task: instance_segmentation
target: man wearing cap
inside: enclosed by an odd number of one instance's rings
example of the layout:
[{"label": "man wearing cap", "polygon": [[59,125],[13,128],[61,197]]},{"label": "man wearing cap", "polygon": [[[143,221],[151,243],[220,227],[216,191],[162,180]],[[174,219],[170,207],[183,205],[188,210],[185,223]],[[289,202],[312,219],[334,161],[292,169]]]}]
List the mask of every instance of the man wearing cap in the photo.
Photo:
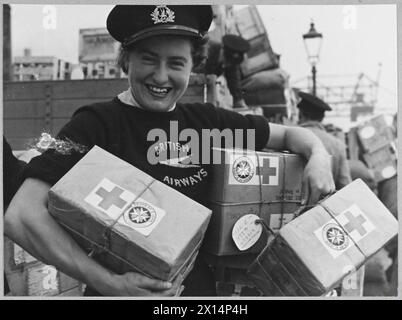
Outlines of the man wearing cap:
[{"label": "man wearing cap", "polygon": [[[335,189],[330,166],[330,157],[319,139],[306,129],[270,124],[263,117],[252,115],[244,116],[236,112],[218,108],[210,104],[177,102],[186,91],[192,69],[202,61],[206,35],[212,20],[212,10],[210,5],[193,5],[187,6],[161,5],[119,6],[113,8],[107,19],[107,29],[114,38],[122,44],[119,60],[122,70],[127,73],[129,88],[110,101],[85,106],[76,111],[72,118],[59,132],[58,139],[67,139],[88,147],[97,145],[202,204],[207,204],[208,178],[211,174],[211,165],[200,162],[178,164],[178,160],[151,163],[146,155],[156,143],[148,139],[148,133],[155,128],[163,130],[169,138],[171,123],[177,124],[180,131],[190,128],[196,131],[201,138],[203,129],[229,130],[234,136],[234,130],[255,129],[255,147],[258,151],[265,147],[281,150],[286,149],[304,156],[307,161],[304,173],[305,188],[310,196],[303,201],[313,203]],[[180,291],[182,278],[170,283],[149,278],[136,272],[116,274],[106,269],[94,259],[90,258],[47,212],[47,195],[50,187],[84,156],[77,151],[67,155],[51,149],[31,161],[24,173],[26,179],[11,203],[5,217],[5,230],[12,239],[33,255],[48,264],[53,265],[62,272],[86,283],[91,295],[150,296],[171,296]],[[184,281],[183,295],[200,296],[216,296],[214,277],[200,253],[193,269]],[[166,153],[168,147],[186,144],[187,140],[174,143],[170,141],[159,141],[164,147],[157,150]],[[189,184],[183,185],[170,183],[191,176],[198,176]]]},{"label": "man wearing cap", "polygon": [[346,147],[342,141],[327,133],[322,123],[326,111],[330,111],[332,110],[330,106],[322,100],[311,94],[303,92],[299,92],[300,101],[297,106],[299,110],[299,125],[310,130],[321,140],[328,152],[333,157],[332,162],[332,170],[337,190],[341,189],[352,181],[351,179],[349,167],[346,157]]},{"label": "man wearing cap", "polygon": [[227,34],[222,37],[222,43],[210,40],[208,43],[208,58],[204,67],[201,71],[207,74],[214,74],[218,76],[223,74],[227,82],[228,88],[233,98],[233,108],[247,108],[244,98],[241,82],[241,74],[240,65],[244,59],[244,55],[250,48],[248,41],[239,36],[232,34]]}]

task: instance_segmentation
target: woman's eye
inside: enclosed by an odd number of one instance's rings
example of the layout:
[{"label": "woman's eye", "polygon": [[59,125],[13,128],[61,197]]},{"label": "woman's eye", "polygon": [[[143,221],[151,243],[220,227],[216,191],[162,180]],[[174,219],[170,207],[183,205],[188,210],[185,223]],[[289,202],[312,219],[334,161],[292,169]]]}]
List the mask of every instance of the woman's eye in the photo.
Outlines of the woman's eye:
[{"label": "woman's eye", "polygon": [[155,59],[153,57],[147,56],[143,56],[142,59],[144,62],[149,63],[153,63]]},{"label": "woman's eye", "polygon": [[174,68],[183,68],[185,66],[184,62],[180,61],[173,61],[172,63],[171,61],[171,66]]}]

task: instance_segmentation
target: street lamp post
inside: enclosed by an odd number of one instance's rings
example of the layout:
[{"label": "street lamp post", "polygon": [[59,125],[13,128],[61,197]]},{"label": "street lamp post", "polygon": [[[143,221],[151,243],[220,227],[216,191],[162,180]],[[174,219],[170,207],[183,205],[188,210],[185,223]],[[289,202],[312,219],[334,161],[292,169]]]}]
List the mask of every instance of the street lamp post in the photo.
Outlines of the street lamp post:
[{"label": "street lamp post", "polygon": [[309,62],[312,68],[312,75],[313,85],[312,94],[316,96],[316,75],[317,71],[316,68],[316,64],[318,63],[321,46],[322,45],[323,35],[317,32],[313,20],[310,24],[310,29],[307,33],[303,35],[303,39],[308,59]]},{"label": "street lamp post", "polygon": [[314,65],[312,65],[312,77],[313,87],[312,91],[314,96],[316,96],[316,71],[317,73],[316,68],[316,66]]}]

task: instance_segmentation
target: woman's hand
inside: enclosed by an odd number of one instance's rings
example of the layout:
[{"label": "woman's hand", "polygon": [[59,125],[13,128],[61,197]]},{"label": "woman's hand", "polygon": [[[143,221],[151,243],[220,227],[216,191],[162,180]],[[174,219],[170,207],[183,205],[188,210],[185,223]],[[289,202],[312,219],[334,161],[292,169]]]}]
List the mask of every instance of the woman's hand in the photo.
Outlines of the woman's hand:
[{"label": "woman's hand", "polygon": [[172,282],[163,281],[161,280],[153,279],[141,274],[133,272],[128,272],[121,275],[113,274],[110,282],[111,286],[109,287],[98,288],[100,293],[105,296],[176,296],[180,294],[184,287],[181,285],[183,278],[179,276]]},{"label": "woman's hand", "polygon": [[319,199],[335,190],[335,185],[332,174],[331,165],[331,157],[320,140],[312,132],[307,129],[298,127],[291,127],[270,123],[270,137],[266,147],[270,149],[287,150],[301,155],[308,161],[304,171],[303,185],[304,195],[303,199],[305,204],[315,204]]},{"label": "woman's hand", "polygon": [[109,296],[171,296],[178,295],[181,289],[182,277],[178,277],[171,284],[163,281],[152,279],[140,274],[131,272],[121,275],[113,273],[89,257],[75,241],[54,219],[47,211],[47,196],[51,185],[36,179],[26,179],[11,202],[5,215],[4,233],[39,260],[50,265],[54,265],[57,269],[75,279],[86,284],[100,293]]},{"label": "woman's hand", "polygon": [[303,181],[303,185],[304,195],[302,200],[302,204],[309,204],[311,205],[317,203],[320,199],[336,190],[335,185],[332,174],[331,167],[331,157],[324,149],[319,151],[311,154],[311,155],[304,170]]}]

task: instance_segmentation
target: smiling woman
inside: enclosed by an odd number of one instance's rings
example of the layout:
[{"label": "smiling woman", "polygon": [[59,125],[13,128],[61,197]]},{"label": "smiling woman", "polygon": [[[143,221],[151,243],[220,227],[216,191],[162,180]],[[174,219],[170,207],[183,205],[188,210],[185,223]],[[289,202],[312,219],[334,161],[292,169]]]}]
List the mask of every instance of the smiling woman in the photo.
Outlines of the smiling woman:
[{"label": "smiling woman", "polygon": [[[203,205],[208,205],[209,179],[212,174],[212,167],[209,162],[193,163],[191,159],[195,151],[189,145],[188,135],[183,140],[178,133],[191,128],[201,140],[205,130],[229,131],[233,136],[239,132],[246,134],[247,130],[255,130],[255,140],[251,144],[259,151],[265,147],[281,150],[285,149],[301,154],[308,160],[304,174],[305,187],[310,191],[310,201],[315,203],[321,196],[335,190],[330,168],[330,158],[319,139],[307,130],[270,124],[262,116],[246,115],[216,107],[209,103],[177,103],[186,90],[192,69],[202,61],[207,32],[212,21],[212,9],[210,5],[173,6],[160,5],[122,6],[118,5],[113,8],[107,19],[107,28],[112,37],[121,43],[120,65],[128,75],[128,89],[118,95],[112,100],[84,106],[77,110],[71,119],[59,132],[57,140],[71,141],[90,149],[96,145],[100,147]],[[150,278],[141,273],[133,272],[118,274],[106,269],[101,263],[101,255],[94,254],[90,259],[70,235],[52,218],[47,209],[48,193],[50,188],[85,155],[77,151],[66,154],[52,148],[31,161],[24,172],[26,180],[11,203],[5,218],[5,231],[7,235],[34,256],[88,285],[86,295],[155,296],[172,296],[181,293],[188,296],[216,296],[215,280],[210,267],[201,253],[197,256],[192,270],[184,280],[180,277],[168,282]],[[148,134],[157,128],[166,133],[166,139],[155,144],[147,139]],[[150,149],[164,160],[150,163],[147,154]],[[178,155],[179,148],[184,154]],[[201,153],[198,159],[204,159]]]},{"label": "smiling woman", "polygon": [[146,110],[163,112],[171,110],[175,107],[176,102],[182,97],[187,88],[193,64],[192,55],[192,45],[190,39],[182,36],[156,36],[139,41],[130,51],[128,65],[128,70],[129,82],[133,96],[140,106]]}]

